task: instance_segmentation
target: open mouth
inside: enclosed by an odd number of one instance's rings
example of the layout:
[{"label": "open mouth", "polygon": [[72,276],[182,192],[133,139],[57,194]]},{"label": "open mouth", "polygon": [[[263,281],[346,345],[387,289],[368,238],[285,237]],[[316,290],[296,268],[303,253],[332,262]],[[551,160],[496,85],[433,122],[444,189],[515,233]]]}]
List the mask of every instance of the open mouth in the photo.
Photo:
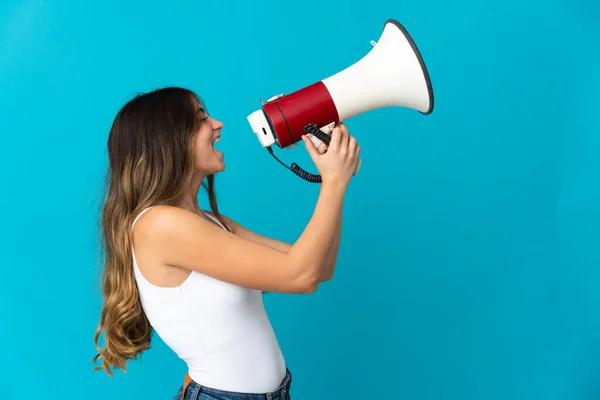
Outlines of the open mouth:
[{"label": "open mouth", "polygon": [[221,138],[220,137],[219,135],[218,137],[214,138],[212,142],[213,147],[215,143],[219,142]]}]

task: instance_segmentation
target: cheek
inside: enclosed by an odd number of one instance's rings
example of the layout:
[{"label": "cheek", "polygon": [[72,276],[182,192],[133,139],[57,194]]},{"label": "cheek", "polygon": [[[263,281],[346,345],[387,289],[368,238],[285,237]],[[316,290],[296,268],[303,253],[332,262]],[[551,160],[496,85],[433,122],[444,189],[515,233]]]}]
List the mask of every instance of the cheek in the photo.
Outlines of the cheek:
[{"label": "cheek", "polygon": [[204,139],[196,139],[194,144],[195,150],[194,149],[195,162],[198,168],[201,168],[207,164],[210,164],[210,161],[214,154],[212,145]]}]

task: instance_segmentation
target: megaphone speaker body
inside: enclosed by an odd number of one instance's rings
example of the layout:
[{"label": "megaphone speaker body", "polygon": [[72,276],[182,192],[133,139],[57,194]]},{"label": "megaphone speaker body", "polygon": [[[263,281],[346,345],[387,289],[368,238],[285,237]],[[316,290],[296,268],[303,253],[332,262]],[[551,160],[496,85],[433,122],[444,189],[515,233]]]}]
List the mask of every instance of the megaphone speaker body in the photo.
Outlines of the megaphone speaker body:
[{"label": "megaphone speaker body", "polygon": [[318,127],[330,127],[334,124],[375,109],[393,106],[412,108],[426,115],[433,111],[434,103],[433,91],[430,78],[423,59],[414,41],[406,30],[398,21],[391,19],[386,22],[380,39],[366,56],[347,68],[327,78],[296,91],[288,95],[280,95],[270,98],[261,108],[248,116],[248,121],[263,147],[269,147],[275,144],[282,148],[290,147],[300,141],[307,125],[314,124]]}]

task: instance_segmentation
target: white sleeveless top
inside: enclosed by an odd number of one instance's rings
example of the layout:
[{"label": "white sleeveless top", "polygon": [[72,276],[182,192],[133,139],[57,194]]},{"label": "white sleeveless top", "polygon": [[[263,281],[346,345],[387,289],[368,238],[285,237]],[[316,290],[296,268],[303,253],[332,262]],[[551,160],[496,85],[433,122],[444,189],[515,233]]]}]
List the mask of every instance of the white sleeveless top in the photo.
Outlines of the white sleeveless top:
[{"label": "white sleeveless top", "polygon": [[[133,265],[142,306],[150,323],[157,334],[187,365],[190,377],[199,384],[221,390],[246,393],[267,393],[278,388],[286,376],[286,364],[263,304],[261,291],[233,285],[193,271],[182,285],[171,288],[155,286],[146,280],[139,269],[132,244]],[[210,213],[204,214],[224,228],[222,224]],[[135,219],[132,228],[138,218],[151,207],[144,209]]]}]

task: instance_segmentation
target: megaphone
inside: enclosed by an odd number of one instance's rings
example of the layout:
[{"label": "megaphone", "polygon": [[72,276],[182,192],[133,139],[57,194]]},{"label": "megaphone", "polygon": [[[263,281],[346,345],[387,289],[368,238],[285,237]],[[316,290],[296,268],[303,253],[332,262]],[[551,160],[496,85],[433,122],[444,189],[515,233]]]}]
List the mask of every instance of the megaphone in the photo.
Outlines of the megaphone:
[{"label": "megaphone", "polygon": [[321,177],[307,172],[294,163],[289,167],[276,157],[271,149],[273,145],[287,149],[294,147],[306,133],[316,145],[319,140],[329,144],[328,132],[336,124],[368,111],[391,106],[407,107],[416,110],[425,115],[431,114],[434,107],[434,98],[432,84],[423,58],[414,41],[406,29],[396,20],[388,19],[384,25],[382,34],[377,42],[371,41],[373,47],[366,56],[347,68],[329,77],[287,95],[281,94],[269,98],[260,109],[250,114],[247,119],[253,131],[263,146],[283,165],[300,177],[310,182],[321,182]]}]

